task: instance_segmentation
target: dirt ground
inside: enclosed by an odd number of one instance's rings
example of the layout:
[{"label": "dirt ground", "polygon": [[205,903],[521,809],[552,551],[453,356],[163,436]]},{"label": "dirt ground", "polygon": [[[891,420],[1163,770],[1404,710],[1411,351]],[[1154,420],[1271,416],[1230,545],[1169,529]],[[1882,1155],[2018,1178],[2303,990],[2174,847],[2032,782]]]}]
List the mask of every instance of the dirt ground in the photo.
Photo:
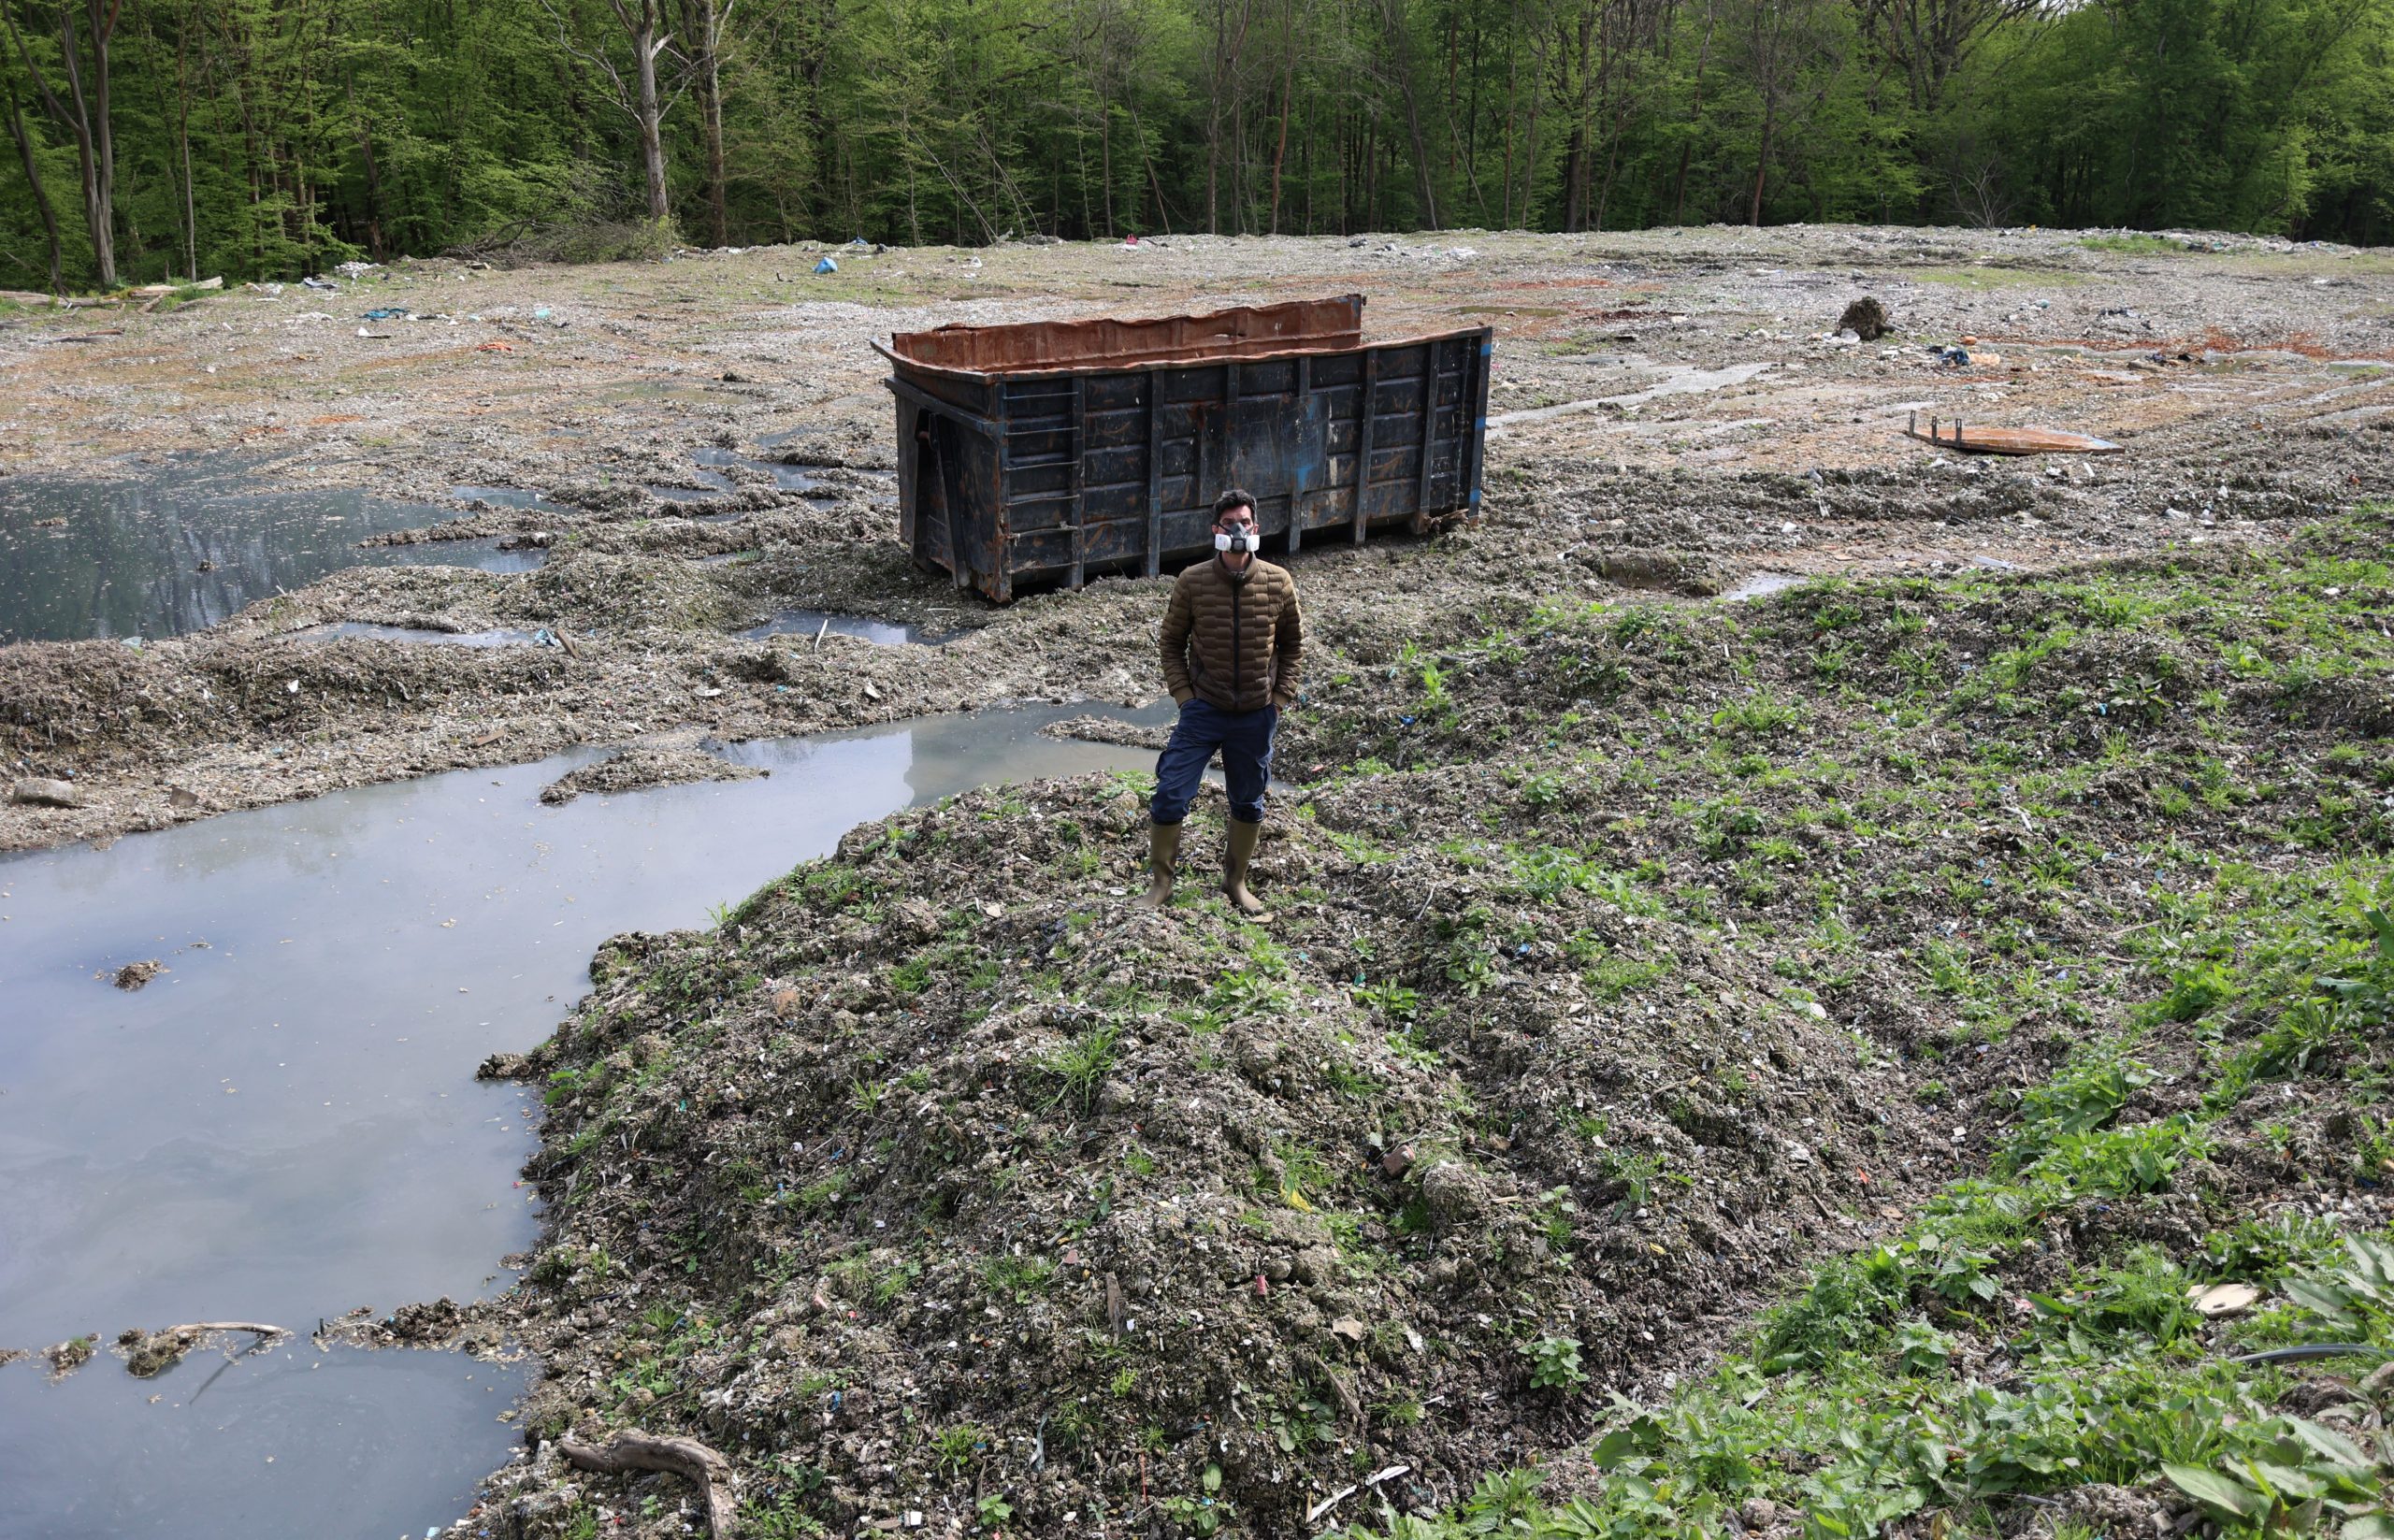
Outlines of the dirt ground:
[{"label": "dirt ground", "polygon": [[[1296,565],[1325,652],[1431,634],[1494,592],[1723,591],[1754,575],[2034,568],[2203,543],[2258,544],[2387,482],[2383,436],[2365,432],[2393,403],[2394,254],[2207,235],[2105,249],[2082,232],[1716,228],[1594,237],[1479,233],[1343,239],[1176,237],[1147,243],[837,252],[840,273],[815,277],[812,247],[693,255],[666,266],[496,270],[440,261],[400,264],[321,290],[237,291],[169,312],[40,313],[0,319],[0,470],[109,473],[128,457],[238,448],[276,484],[349,485],[440,501],[458,483],[537,489],[573,512],[467,507],[440,535],[500,535],[550,551],[541,571],[506,576],[445,567],[352,570],[259,604],[200,636],[147,644],[22,644],[0,651],[0,741],[11,780],[71,781],[72,798],[0,804],[0,850],[100,837],[378,780],[699,730],[728,738],[821,730],[1011,698],[1144,700],[1157,689],[1149,640],[1161,585],[1116,578],[993,611],[914,570],[895,543],[889,402],[870,340],[935,324],[1181,310],[1357,290],[1368,295],[1367,329],[1382,337],[1487,321],[1498,329],[1483,519],[1443,540],[1305,552]],[[1983,463],[1903,438],[1912,413],[2091,431],[2127,446],[2102,460]],[[735,493],[701,508],[657,499],[641,484],[696,483],[691,450],[728,448],[817,467],[824,497],[800,497],[737,466]],[[959,636],[942,647],[887,647],[836,635],[741,640],[740,629],[790,606],[916,621]],[[475,649],[293,637],[329,621],[549,629],[566,645]],[[1868,344],[1829,332],[1851,299],[1882,301],[1896,331]],[[395,305],[429,319],[362,324],[363,310]],[[1956,367],[1931,350],[1969,338],[1974,362]]]}]

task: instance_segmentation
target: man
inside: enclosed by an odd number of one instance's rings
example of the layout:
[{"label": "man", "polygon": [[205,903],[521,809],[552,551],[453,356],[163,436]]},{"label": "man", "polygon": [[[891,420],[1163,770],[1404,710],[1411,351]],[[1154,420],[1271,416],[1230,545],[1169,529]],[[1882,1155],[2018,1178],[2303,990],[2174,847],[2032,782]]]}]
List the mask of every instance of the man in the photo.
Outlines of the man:
[{"label": "man", "polygon": [[1163,678],[1181,712],[1171,738],[1160,757],[1151,812],[1151,885],[1141,904],[1160,909],[1171,896],[1185,816],[1213,754],[1221,753],[1231,809],[1221,890],[1241,914],[1262,917],[1264,908],[1247,888],[1247,869],[1257,845],[1279,709],[1296,699],[1304,636],[1295,588],[1288,570],[1259,559],[1261,540],[1250,493],[1232,488],[1214,502],[1214,557],[1180,573],[1162,622],[1161,643]]}]

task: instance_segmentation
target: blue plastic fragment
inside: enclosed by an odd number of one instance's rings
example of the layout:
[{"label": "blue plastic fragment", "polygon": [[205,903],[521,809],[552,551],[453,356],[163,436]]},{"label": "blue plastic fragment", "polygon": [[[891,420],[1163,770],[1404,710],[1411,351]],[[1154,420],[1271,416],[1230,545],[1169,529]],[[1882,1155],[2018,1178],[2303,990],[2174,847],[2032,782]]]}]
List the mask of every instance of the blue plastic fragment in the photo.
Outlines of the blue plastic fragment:
[{"label": "blue plastic fragment", "polygon": [[835,273],[839,270],[836,262],[827,254],[820,259],[813,271],[818,275]]}]

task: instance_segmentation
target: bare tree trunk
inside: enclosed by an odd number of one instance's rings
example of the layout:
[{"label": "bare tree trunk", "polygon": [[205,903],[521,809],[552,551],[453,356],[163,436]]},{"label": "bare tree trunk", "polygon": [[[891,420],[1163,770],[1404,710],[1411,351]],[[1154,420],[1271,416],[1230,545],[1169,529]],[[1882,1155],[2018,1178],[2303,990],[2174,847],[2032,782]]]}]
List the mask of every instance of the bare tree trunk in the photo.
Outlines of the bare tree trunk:
[{"label": "bare tree trunk", "polygon": [[195,205],[191,161],[189,122],[190,113],[190,81],[187,59],[188,18],[178,26],[177,73],[178,88],[178,146],[181,166],[188,277],[195,282],[200,278],[196,254]]},{"label": "bare tree trunk", "polygon": [[86,216],[100,288],[110,291],[118,286],[113,222],[114,161],[109,99],[109,45],[118,22],[121,0],[84,0],[92,36],[92,77],[87,88],[71,0],[62,0],[59,9],[59,31],[67,98],[64,101],[42,77],[15,22],[13,10],[0,4],[20,58],[49,114],[76,138]]},{"label": "bare tree trunk", "polygon": [[1749,223],[1751,227],[1758,227],[1769,158],[1776,129],[1774,115],[1767,109],[1757,156],[1756,172],[1752,192]]},{"label": "bare tree trunk", "polygon": [[22,166],[44,226],[48,244],[50,293],[63,295],[62,245],[56,214],[42,180],[33,146],[11,84],[5,94],[12,137],[20,151]]},{"label": "bare tree trunk", "polygon": [[636,58],[637,82],[637,118],[647,189],[649,218],[659,223],[670,217],[666,166],[661,138],[661,108],[658,93],[656,61],[666,43],[657,34],[655,0],[641,0],[637,22],[620,3],[616,7],[630,31]]},{"label": "bare tree trunk", "polygon": [[1133,97],[1126,92],[1125,106],[1131,116],[1134,136],[1157,206],[1159,221],[1166,237],[1172,234],[1170,214],[1159,177],[1147,146]]},{"label": "bare tree trunk", "polygon": [[366,182],[366,223],[369,253],[377,263],[384,259],[383,239],[380,223],[381,196],[378,167],[373,150],[370,126],[357,112],[353,86],[353,78],[344,75],[344,94],[355,122]]},{"label": "bare tree trunk", "polygon": [[1429,159],[1422,129],[1418,89],[1412,63],[1409,30],[1405,13],[1405,0],[1380,0],[1380,7],[1401,87],[1413,160],[1419,205],[1417,212],[1423,228],[1435,232],[1440,226]]},{"label": "bare tree trunk", "polygon": [[1673,225],[1683,225],[1686,189],[1694,136],[1701,122],[1705,75],[1718,13],[1711,5],[1708,5],[1706,25],[1694,80],[1694,90],[1686,137],[1682,142],[1674,197]]},{"label": "bare tree trunk", "polygon": [[[1529,225],[1531,207],[1535,195],[1538,137],[1545,92],[1535,87],[1530,94],[1530,106],[1522,164],[1521,185],[1521,213],[1518,227],[1527,229]],[[1545,28],[1538,28],[1538,56],[1531,72],[1534,82],[1543,80],[1546,72]]]},{"label": "bare tree trunk", "polygon": [[722,108],[721,65],[724,31],[735,0],[683,0],[684,31],[693,39],[693,64],[706,156],[711,244],[718,248],[728,245],[728,178]]},{"label": "bare tree trunk", "polygon": [[1284,64],[1276,143],[1272,166],[1269,234],[1278,235],[1281,201],[1282,173],[1288,141],[1292,95],[1294,61],[1293,36],[1293,3],[1284,17]]}]

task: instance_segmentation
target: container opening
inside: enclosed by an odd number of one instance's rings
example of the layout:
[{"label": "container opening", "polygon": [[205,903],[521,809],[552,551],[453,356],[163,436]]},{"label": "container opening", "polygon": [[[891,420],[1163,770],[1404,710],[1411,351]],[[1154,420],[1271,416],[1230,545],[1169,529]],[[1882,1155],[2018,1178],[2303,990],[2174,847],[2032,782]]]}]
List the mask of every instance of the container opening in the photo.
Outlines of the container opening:
[{"label": "container opening", "polygon": [[1190,361],[1219,361],[1299,352],[1349,349],[1361,345],[1363,296],[1353,295],[1233,309],[1204,315],[1034,323],[990,326],[952,325],[892,337],[892,353],[910,363],[932,368],[988,373]]}]

